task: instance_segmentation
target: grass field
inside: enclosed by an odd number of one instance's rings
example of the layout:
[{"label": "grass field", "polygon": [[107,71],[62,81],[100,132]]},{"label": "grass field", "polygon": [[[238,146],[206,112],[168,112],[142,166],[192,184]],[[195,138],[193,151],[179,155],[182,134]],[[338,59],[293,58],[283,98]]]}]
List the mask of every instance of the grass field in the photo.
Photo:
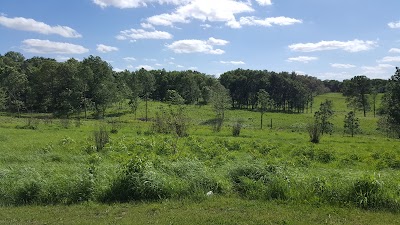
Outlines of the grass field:
[{"label": "grass field", "polygon": [[[215,134],[208,123],[214,114],[210,106],[186,106],[186,112],[190,120],[189,136],[181,138],[166,134],[156,134],[150,130],[152,123],[140,120],[144,115],[144,106],[140,107],[136,117],[130,113],[127,106],[113,108],[104,120],[81,120],[78,127],[74,119],[66,120],[48,119],[49,115],[24,115],[19,119],[3,114],[0,120],[0,224],[54,224],[58,223],[75,224],[119,223],[156,224],[196,224],[392,224],[399,224],[400,196],[400,140],[388,138],[377,130],[377,119],[370,111],[365,119],[358,111],[362,133],[352,137],[343,134],[344,115],[348,112],[344,98],[339,94],[328,94],[316,97],[313,112],[318,111],[319,103],[327,99],[334,100],[334,134],[323,136],[319,145],[310,143],[306,127],[313,117],[312,112],[300,114],[266,113],[264,130],[259,129],[260,113],[246,110],[231,110],[226,113],[227,120],[221,132]],[[93,132],[103,126],[118,132],[110,133],[110,140],[101,151],[96,150]],[[245,122],[239,137],[232,137],[232,126],[239,118]],[[153,118],[162,104],[157,102],[150,102],[150,118]],[[211,198],[205,196],[208,191],[214,192]],[[268,127],[272,119],[272,129]]]}]

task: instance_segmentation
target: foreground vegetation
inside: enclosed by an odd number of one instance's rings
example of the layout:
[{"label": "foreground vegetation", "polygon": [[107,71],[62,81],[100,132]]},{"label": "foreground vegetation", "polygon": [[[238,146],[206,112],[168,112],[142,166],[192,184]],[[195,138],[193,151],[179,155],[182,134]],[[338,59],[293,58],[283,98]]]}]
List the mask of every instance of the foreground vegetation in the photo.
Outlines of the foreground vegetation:
[{"label": "foreground vegetation", "polygon": [[[190,120],[189,136],[180,137],[176,135],[156,133],[154,127],[156,114],[161,106],[169,108],[165,103],[149,102],[149,116],[153,122],[144,122],[145,108],[140,106],[137,115],[129,113],[128,105],[116,105],[104,120],[52,119],[50,114],[23,114],[21,119],[5,115],[1,116],[0,131],[0,196],[1,210],[4,215],[24,215],[17,220],[11,216],[4,216],[2,222],[31,223],[54,222],[55,217],[62,219],[77,216],[71,223],[98,221],[105,223],[113,218],[121,219],[121,223],[128,223],[133,217],[136,221],[154,219],[151,223],[181,222],[183,218],[189,217],[193,224],[237,222],[260,224],[269,223],[298,224],[298,222],[319,224],[324,221],[331,224],[366,223],[375,223],[389,224],[398,214],[400,207],[400,141],[389,138],[376,128],[378,119],[370,116],[360,118],[361,133],[352,137],[343,133],[343,121],[347,111],[344,97],[339,94],[326,94],[315,98],[315,112],[321,102],[332,99],[335,115],[332,119],[333,134],[323,136],[319,144],[311,144],[307,132],[307,123],[313,121],[313,114],[299,114],[265,113],[265,121],[272,121],[272,128],[259,129],[260,113],[246,110],[228,110],[225,114],[226,120],[220,132],[214,133],[210,123],[214,113],[210,106],[186,106],[185,113]],[[239,119],[243,120],[239,137],[232,136],[232,127]],[[40,205],[60,205],[50,207],[52,215],[35,216],[36,212],[47,210]],[[99,146],[94,131],[98,134],[105,131],[104,143]],[[134,205],[114,204],[135,201]],[[143,217],[134,217],[144,212]],[[80,205],[64,207],[76,203]],[[83,212],[88,209],[94,213]]]}]

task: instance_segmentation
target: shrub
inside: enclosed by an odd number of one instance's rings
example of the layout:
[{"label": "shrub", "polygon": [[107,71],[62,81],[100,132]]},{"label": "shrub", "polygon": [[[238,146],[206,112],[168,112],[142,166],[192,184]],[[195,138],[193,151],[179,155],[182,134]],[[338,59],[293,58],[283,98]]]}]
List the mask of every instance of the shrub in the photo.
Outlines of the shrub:
[{"label": "shrub", "polygon": [[189,119],[186,114],[184,107],[180,106],[178,106],[175,110],[173,106],[169,106],[169,111],[165,110],[161,106],[160,111],[156,113],[156,117],[153,123],[153,128],[154,132],[159,133],[169,134],[171,133],[176,135],[179,137],[183,137],[188,136]]},{"label": "shrub", "polygon": [[229,176],[232,182],[233,188],[240,196],[245,197],[252,199],[266,199],[268,200],[275,199],[286,200],[289,196],[289,189],[288,182],[281,176],[277,172],[277,168],[273,166],[264,166],[257,164],[248,164],[246,165],[240,165],[234,168],[229,172]]},{"label": "shrub", "polygon": [[313,143],[319,143],[320,141],[321,135],[321,133],[322,135],[320,126],[316,123],[312,123],[307,126],[307,129],[310,137],[310,141]]},{"label": "shrub", "polygon": [[93,135],[95,144],[97,151],[101,151],[104,147],[109,141],[109,135],[107,129],[103,126],[102,126],[98,128],[100,129],[95,131],[94,130]]},{"label": "shrub", "polygon": [[237,120],[235,124],[233,125],[232,130],[232,135],[236,137],[240,135],[241,130],[243,126],[243,120]]}]

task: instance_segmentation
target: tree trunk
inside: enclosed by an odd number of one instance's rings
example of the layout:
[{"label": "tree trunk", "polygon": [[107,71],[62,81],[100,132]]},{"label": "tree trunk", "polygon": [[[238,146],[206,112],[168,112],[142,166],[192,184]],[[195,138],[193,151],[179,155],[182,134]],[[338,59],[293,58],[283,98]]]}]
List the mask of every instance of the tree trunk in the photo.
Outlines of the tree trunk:
[{"label": "tree trunk", "polygon": [[261,131],[263,128],[263,113],[261,113]]}]

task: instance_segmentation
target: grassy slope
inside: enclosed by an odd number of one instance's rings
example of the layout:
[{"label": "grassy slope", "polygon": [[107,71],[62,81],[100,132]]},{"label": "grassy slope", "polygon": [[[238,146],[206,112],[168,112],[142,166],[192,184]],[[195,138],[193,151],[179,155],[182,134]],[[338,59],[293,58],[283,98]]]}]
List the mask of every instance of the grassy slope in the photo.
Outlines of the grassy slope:
[{"label": "grassy slope", "polygon": [[[387,138],[375,130],[377,120],[370,112],[365,119],[358,113],[363,133],[354,138],[343,136],[342,131],[344,116],[348,111],[343,97],[337,94],[328,94],[316,98],[313,111],[317,110],[320,102],[327,98],[333,100],[336,113],[334,118],[335,134],[322,137],[322,143],[315,146],[310,144],[305,129],[306,124],[312,120],[312,113],[294,114],[266,113],[265,121],[273,120],[273,129],[258,130],[260,113],[236,110],[227,112],[228,122],[221,133],[212,133],[210,127],[199,125],[214,117],[210,106],[188,106],[187,109],[193,124],[190,131],[190,139],[178,140],[178,147],[182,148],[177,157],[184,157],[190,152],[187,143],[194,139],[198,145],[213,150],[215,143],[229,150],[220,157],[239,161],[245,158],[251,160],[257,159],[288,168],[291,178],[301,180],[309,177],[344,180],[348,177],[359,177],[363,174],[378,174],[381,179],[388,183],[399,184],[400,171],[391,169],[386,164],[385,157],[400,158],[400,141]],[[19,223],[56,223],[55,218],[63,218],[63,222],[74,224],[80,222],[86,225],[89,221],[107,223],[119,217],[122,223],[129,223],[133,220],[141,224],[148,222],[150,212],[155,211],[156,216],[150,223],[164,224],[171,220],[174,224],[186,224],[183,219],[189,217],[194,224],[220,224],[238,221],[244,224],[299,224],[298,220],[305,224],[320,224],[326,222],[330,224],[396,224],[397,215],[383,212],[374,212],[348,208],[339,208],[322,205],[314,206],[306,204],[279,204],[272,202],[251,201],[223,197],[198,203],[174,201],[159,203],[143,203],[136,205],[119,204],[110,206],[105,205],[87,204],[71,206],[47,206],[3,207],[0,211],[0,223],[8,224],[12,221]],[[80,180],[74,175],[87,171],[88,163],[94,158],[84,151],[93,143],[90,139],[92,131],[99,126],[99,122],[90,120],[84,121],[80,128],[72,126],[67,129],[62,128],[57,120],[47,125],[40,123],[37,130],[14,129],[17,124],[21,126],[26,123],[25,119],[16,119],[3,116],[0,120],[0,178],[9,182],[0,185],[0,189],[21,185],[22,179],[28,177],[42,179],[46,178]],[[125,161],[130,154],[116,150],[121,145],[142,142],[162,143],[163,140],[169,141],[168,136],[145,136],[144,132],[148,130],[149,124],[135,119],[133,114],[125,114],[118,119],[120,125],[118,134],[113,134],[110,151],[99,155],[102,185],[107,185],[107,181],[111,180],[120,163]],[[325,163],[305,158],[297,153],[311,148],[320,151],[330,151],[334,157],[333,162]],[[230,125],[239,118],[245,119],[245,126],[239,138],[231,138]],[[154,116],[155,109],[161,104],[152,102],[150,106],[150,117]],[[267,155],[255,150],[264,147],[270,149]],[[140,117],[145,114],[142,106],[136,116]],[[211,165],[219,161],[215,159],[206,161]],[[129,110],[125,108],[118,110],[114,108],[113,113]],[[201,157],[197,152],[189,157]]]}]

